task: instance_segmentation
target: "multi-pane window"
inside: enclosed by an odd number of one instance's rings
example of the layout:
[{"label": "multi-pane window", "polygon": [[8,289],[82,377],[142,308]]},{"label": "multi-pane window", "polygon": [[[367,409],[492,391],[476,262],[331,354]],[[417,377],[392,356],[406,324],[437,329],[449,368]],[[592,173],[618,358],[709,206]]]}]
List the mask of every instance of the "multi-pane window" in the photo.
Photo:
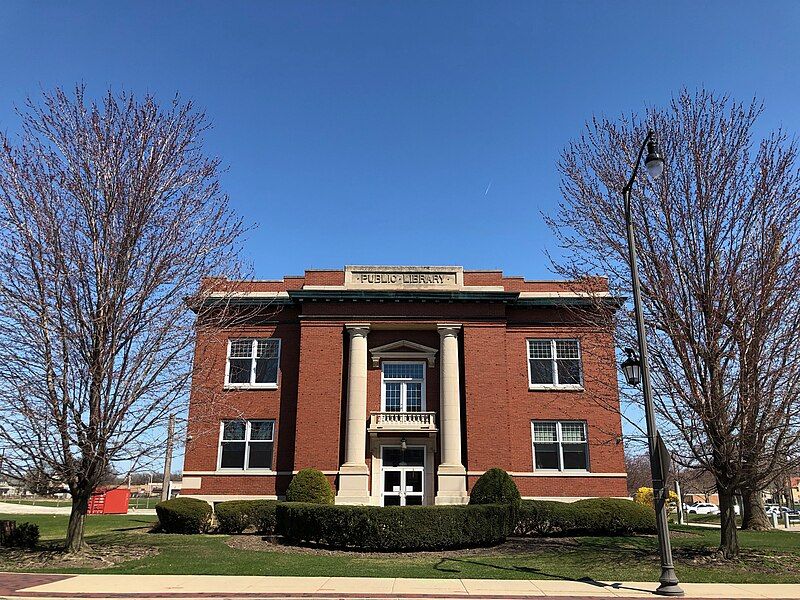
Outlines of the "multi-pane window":
[{"label": "multi-pane window", "polygon": [[275,338],[263,339],[246,338],[229,340],[227,373],[226,384],[233,386],[277,386],[280,349],[280,340]]},{"label": "multi-pane window", "polygon": [[582,373],[579,340],[545,339],[528,339],[529,382],[531,386],[582,386]]},{"label": "multi-pane window", "polygon": [[232,420],[222,422],[222,427],[220,446],[220,460],[219,465],[221,469],[271,469],[274,443],[274,420]]},{"label": "multi-pane window", "polygon": [[586,432],[586,424],[581,421],[532,421],[532,430],[534,465],[535,470],[545,469],[558,470],[588,470],[588,446]]},{"label": "multi-pane window", "polygon": [[383,362],[382,367],[383,410],[395,412],[419,412],[424,410],[425,364],[420,362],[409,363]]}]

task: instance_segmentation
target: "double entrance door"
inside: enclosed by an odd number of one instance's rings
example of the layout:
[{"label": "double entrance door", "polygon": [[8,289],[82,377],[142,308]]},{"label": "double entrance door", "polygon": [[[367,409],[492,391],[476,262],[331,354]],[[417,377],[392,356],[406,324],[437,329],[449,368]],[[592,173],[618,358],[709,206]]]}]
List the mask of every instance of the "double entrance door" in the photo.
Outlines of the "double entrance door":
[{"label": "double entrance door", "polygon": [[409,446],[405,448],[390,446],[382,446],[382,506],[414,506],[423,504],[424,494],[425,447],[419,446]]}]

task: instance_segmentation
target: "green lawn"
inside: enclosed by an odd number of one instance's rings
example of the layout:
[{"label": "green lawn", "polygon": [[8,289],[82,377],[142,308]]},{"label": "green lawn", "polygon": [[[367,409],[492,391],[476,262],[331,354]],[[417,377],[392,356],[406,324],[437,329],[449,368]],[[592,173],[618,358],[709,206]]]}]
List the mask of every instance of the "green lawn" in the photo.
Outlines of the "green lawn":
[{"label": "green lawn", "polygon": [[67,499],[38,499],[34,500],[30,499],[0,499],[0,502],[7,503],[25,505],[46,506],[50,507],[69,506],[71,505],[71,501],[68,497]]},{"label": "green lawn", "polygon": [[[515,552],[498,549],[488,549],[469,554],[437,553],[361,557],[344,553],[330,555],[301,552],[268,552],[234,549],[227,546],[223,535],[196,535],[188,536],[146,533],[146,528],[155,521],[155,516],[116,515],[87,517],[87,535],[90,545],[125,544],[157,547],[160,554],[121,564],[103,571],[108,573],[264,575],[421,577],[442,578],[541,579],[655,580],[658,576],[655,537],[588,537],[570,540],[532,540],[523,550]],[[710,566],[703,562],[718,542],[718,530],[676,526],[673,540],[679,577],[686,582],[723,582],[779,583],[800,582],[800,534],[788,532],[740,532],[740,542],[745,550],[746,560]],[[0,519],[27,520],[39,524],[43,540],[60,540],[64,535],[67,517],[60,515],[0,515]],[[0,555],[0,570],[12,570],[16,567]],[[68,572],[99,572],[91,570],[71,568]]]},{"label": "green lawn", "polygon": [[[27,505],[55,507],[67,507],[71,506],[71,498],[63,499],[0,499],[0,502]],[[131,498],[129,501],[129,508],[143,509],[148,508],[152,509],[161,499],[156,496],[148,498]]]}]

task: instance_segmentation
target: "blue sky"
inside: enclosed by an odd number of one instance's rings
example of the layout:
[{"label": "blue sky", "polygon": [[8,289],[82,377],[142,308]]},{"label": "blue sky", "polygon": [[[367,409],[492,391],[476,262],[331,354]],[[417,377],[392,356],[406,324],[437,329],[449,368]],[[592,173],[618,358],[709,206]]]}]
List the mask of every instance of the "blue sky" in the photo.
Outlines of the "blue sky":
[{"label": "blue sky", "polygon": [[665,103],[682,87],[704,86],[745,100],[755,96],[765,100],[764,130],[782,125],[792,133],[800,131],[800,2],[687,2],[291,2],[6,2],[0,8],[0,129],[13,134],[18,124],[12,108],[43,88],[85,82],[90,93],[101,94],[108,86],[170,99],[176,92],[204,107],[214,124],[206,147],[229,167],[222,181],[236,211],[257,228],[248,235],[246,251],[257,278],[274,278],[311,268],[339,268],[346,264],[454,264],[472,268],[497,268],[530,278],[551,278],[545,249],[559,255],[541,214],[553,211],[559,200],[557,154],[594,114],[611,116]]},{"label": "blue sky", "polygon": [[0,128],[12,133],[17,125],[11,108],[41,88],[85,82],[93,94],[111,86],[170,98],[176,91],[204,107],[215,124],[206,147],[229,167],[222,181],[236,211],[256,227],[245,246],[256,276],[267,279],[300,272],[307,267],[337,268],[345,264],[461,264],[468,268],[496,268],[532,278],[550,277],[545,249],[556,250],[540,213],[552,211],[560,198],[555,164],[560,150],[593,114],[613,115],[664,103],[682,86],[706,86],[745,99],[757,95],[768,104],[763,126],[782,124],[793,132],[800,128],[797,67],[800,54],[800,4],[721,2],[648,3],[636,2],[358,2],[157,2],[116,3],[4,2],[0,14]]}]

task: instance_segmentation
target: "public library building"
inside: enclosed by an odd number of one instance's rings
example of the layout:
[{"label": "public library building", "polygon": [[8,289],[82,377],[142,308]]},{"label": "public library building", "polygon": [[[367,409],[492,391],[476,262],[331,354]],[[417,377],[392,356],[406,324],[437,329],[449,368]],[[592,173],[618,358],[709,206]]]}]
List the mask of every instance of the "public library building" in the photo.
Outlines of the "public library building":
[{"label": "public library building", "polygon": [[512,475],[523,497],[565,500],[602,496],[627,497],[613,338],[609,330],[581,313],[617,309],[620,303],[608,293],[605,279],[593,279],[587,292],[566,281],[528,281],[496,271],[471,271],[456,267],[347,266],[344,270],[313,270],[278,281],[237,282],[226,302],[257,310],[252,318],[215,332],[199,330],[192,386],[182,494],[214,502],[229,499],[282,498],[294,472],[310,466],[326,474],[335,488],[337,504],[414,505],[467,503],[470,486],[490,467],[501,467]]}]

